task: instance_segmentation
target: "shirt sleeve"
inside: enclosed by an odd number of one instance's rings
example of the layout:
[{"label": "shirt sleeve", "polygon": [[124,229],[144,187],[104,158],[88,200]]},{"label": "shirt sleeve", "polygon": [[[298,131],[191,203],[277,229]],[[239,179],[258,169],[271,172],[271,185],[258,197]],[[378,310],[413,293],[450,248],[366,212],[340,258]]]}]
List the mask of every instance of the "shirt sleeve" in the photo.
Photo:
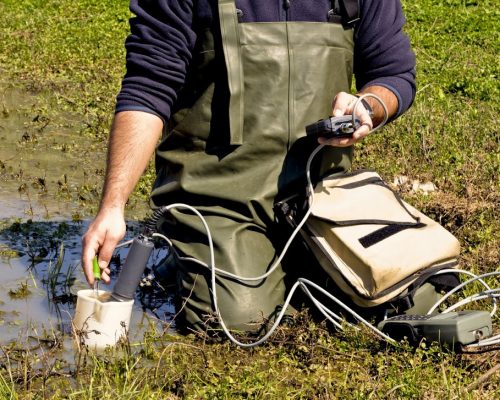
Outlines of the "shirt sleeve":
[{"label": "shirt sleeve", "polygon": [[405,19],[400,0],[363,0],[361,4],[361,19],[355,33],[354,66],[354,72],[356,79],[357,90],[376,85],[386,87],[392,91],[398,99],[398,110],[396,118],[410,107],[414,99],[416,91],[415,76],[415,55],[411,49],[409,40],[403,30]]},{"label": "shirt sleeve", "polygon": [[116,108],[115,112],[138,110],[147,112],[157,115],[165,122],[170,118],[171,108],[176,99],[177,93],[183,85],[196,38],[193,28],[193,0],[131,0],[130,9],[135,16],[130,21],[130,33],[125,44],[127,54],[126,59],[126,67],[127,71],[122,81],[122,87],[117,97]]}]

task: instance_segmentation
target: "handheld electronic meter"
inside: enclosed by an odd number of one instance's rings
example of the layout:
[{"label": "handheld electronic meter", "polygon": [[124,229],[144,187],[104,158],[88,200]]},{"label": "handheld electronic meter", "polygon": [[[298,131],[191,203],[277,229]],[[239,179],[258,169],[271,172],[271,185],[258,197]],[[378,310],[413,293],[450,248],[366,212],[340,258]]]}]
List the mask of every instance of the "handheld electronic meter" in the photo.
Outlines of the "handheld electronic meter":
[{"label": "handheld electronic meter", "polygon": [[340,117],[332,117],[320,120],[310,125],[306,126],[306,134],[309,136],[331,138],[348,138],[352,136],[356,129],[358,129],[361,123],[359,119],[355,117],[354,123],[351,115],[347,115]]},{"label": "handheld electronic meter", "polygon": [[485,311],[462,311],[458,312],[452,312],[433,315],[402,315],[393,317],[385,320],[379,323],[378,328],[389,336],[395,340],[402,340],[406,338],[409,342],[414,344],[419,342],[424,338],[430,341],[437,341],[444,344],[455,345],[467,345],[488,337],[492,335],[492,323],[490,314]]}]

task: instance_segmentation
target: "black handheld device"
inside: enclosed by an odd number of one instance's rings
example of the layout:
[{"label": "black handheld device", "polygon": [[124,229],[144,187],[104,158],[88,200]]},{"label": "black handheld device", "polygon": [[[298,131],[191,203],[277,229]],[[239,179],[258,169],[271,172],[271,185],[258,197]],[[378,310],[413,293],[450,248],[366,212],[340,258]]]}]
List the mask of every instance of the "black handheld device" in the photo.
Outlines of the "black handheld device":
[{"label": "black handheld device", "polygon": [[355,117],[354,124],[351,114],[339,117],[331,117],[320,120],[312,124],[306,126],[306,134],[309,136],[331,138],[351,138],[355,130],[359,128],[360,124],[360,120]]}]

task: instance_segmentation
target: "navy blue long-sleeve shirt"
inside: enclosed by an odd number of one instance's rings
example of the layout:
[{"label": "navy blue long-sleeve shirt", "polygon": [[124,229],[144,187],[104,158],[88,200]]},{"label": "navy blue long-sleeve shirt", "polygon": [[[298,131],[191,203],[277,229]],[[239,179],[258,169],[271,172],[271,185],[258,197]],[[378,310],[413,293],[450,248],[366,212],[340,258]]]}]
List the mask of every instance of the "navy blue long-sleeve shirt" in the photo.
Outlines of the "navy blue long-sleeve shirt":
[{"label": "navy blue long-sleeve shirt", "polygon": [[[195,43],[197,30],[212,25],[218,4],[218,0],[131,0],[130,9],[137,16],[130,21],[131,32],[126,41],[127,58],[126,63],[127,71],[117,98],[116,112],[138,110],[153,113],[166,121],[170,118],[172,106],[184,82]],[[355,27],[354,68],[357,89],[375,85],[387,87],[397,96],[399,104],[397,116],[409,108],[415,96],[415,59],[408,38],[402,30],[405,22],[400,0],[360,0],[360,20]],[[331,0],[236,0],[236,7],[242,11],[241,22],[305,21],[327,22],[328,12],[331,8]]]}]

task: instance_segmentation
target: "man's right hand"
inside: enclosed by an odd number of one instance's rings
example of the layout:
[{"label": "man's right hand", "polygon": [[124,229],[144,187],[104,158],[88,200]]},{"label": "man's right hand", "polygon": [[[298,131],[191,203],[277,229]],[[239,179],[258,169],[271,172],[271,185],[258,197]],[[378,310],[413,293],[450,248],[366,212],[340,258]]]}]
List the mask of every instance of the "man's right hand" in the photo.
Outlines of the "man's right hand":
[{"label": "man's right hand", "polygon": [[125,236],[126,228],[123,211],[121,208],[108,208],[100,210],[93,222],[89,226],[85,234],[82,239],[82,264],[85,276],[89,284],[93,286],[94,280],[92,261],[95,255],[98,255],[98,262],[101,269],[101,278],[107,285],[110,281],[110,270],[108,267],[115,248],[118,243]]},{"label": "man's right hand", "polygon": [[126,202],[150,160],[162,131],[163,123],[159,117],[151,113],[140,111],[124,111],[116,114],[110,134],[106,173],[100,209],[95,219],[90,225],[82,241],[82,265],[87,281],[91,286],[94,282],[92,260],[97,254],[99,265],[101,269],[101,279],[106,283],[110,282],[110,271],[108,267],[114,250],[119,241],[124,237],[126,230],[124,218],[124,211]]}]

